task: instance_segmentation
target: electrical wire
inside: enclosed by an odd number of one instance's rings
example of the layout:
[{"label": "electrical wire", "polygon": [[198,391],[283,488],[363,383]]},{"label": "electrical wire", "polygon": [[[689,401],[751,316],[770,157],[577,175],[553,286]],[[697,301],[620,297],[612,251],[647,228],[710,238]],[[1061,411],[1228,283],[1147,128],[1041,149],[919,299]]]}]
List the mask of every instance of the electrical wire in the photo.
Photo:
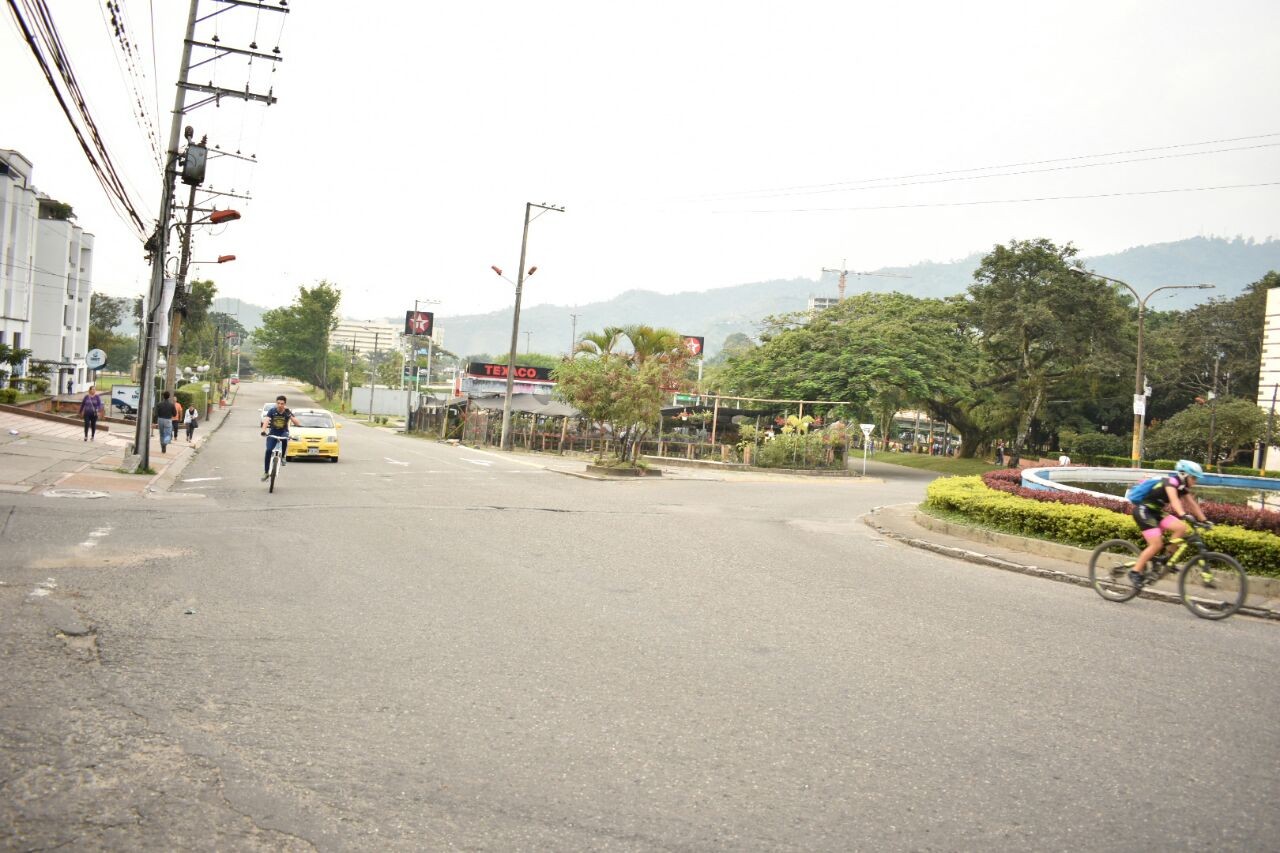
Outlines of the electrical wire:
[{"label": "electrical wire", "polygon": [[890,181],[904,181],[927,178],[933,178],[997,170],[1041,166],[1053,164],[1183,149],[1212,145],[1221,145],[1280,137],[1280,131],[1246,136],[1123,150],[1094,154],[1078,155],[1040,160],[1026,161],[979,167],[975,167],[825,183],[705,194],[688,200],[729,200],[735,197],[749,197],[762,194],[825,190],[837,187],[852,187],[867,184],[878,184]]},{"label": "electrical wire", "polygon": [[1105,198],[1167,194],[1187,192],[1202,192],[1222,190],[1280,186],[1280,181],[1196,187],[1173,188],[1141,191],[1127,191],[1093,194],[965,201],[845,207],[741,210],[718,210],[713,213],[739,213],[762,214],[828,212],[846,212],[971,206]]},{"label": "electrical wire", "polygon": [[1063,171],[1138,163],[1276,147],[1280,146],[1280,142],[1268,142],[1254,145],[1199,151],[1183,152],[1092,163],[1079,163],[988,174],[965,175],[862,186],[842,186],[831,188],[792,192],[783,192],[753,196],[750,200],[767,198],[890,189],[922,185],[948,183]]},{"label": "electrical wire", "polygon": [[[23,0],[28,13],[36,22],[34,28],[24,17],[17,0],[9,0],[10,9],[49,85],[68,120],[91,167],[116,211],[130,226],[141,240],[145,241],[147,229],[123,182],[93,120],[44,0]],[[59,86],[40,43],[51,55],[67,90],[65,95]],[[83,127],[77,121],[67,97],[74,103]]]}]

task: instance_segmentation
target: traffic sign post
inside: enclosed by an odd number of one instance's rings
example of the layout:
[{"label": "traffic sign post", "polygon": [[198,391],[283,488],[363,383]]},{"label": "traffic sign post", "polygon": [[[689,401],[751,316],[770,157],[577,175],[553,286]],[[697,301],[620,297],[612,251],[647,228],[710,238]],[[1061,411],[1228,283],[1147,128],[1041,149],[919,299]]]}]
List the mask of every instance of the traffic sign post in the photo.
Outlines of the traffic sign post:
[{"label": "traffic sign post", "polygon": [[874,424],[860,424],[861,429],[864,436],[864,462],[862,474],[865,478],[866,472],[867,455],[870,437],[874,429]]}]

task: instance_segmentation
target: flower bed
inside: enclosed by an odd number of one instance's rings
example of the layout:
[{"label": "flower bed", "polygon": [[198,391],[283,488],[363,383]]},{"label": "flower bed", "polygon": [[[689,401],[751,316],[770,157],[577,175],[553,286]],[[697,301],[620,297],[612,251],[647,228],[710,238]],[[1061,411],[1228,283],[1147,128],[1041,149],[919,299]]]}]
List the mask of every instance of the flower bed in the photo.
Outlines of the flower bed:
[{"label": "flower bed", "polygon": [[[991,488],[984,481],[989,475],[941,478],[929,485],[924,506],[958,514],[980,525],[1019,535],[1032,536],[1089,548],[1111,538],[1121,538],[1141,542],[1137,525],[1121,511],[1100,504],[1102,499],[1078,500],[1090,496],[1061,493],[1077,499],[1069,502],[1043,497],[1054,493],[1022,489]],[[1251,574],[1280,577],[1280,538],[1270,533],[1224,524],[1202,534],[1209,547],[1235,556]],[[1107,499],[1109,503],[1127,505],[1124,501]]]},{"label": "flower bed", "polygon": [[[1072,492],[1029,489],[1021,486],[1021,472],[1010,470],[995,470],[982,475],[983,482],[991,489],[1039,501],[1095,507],[1129,515],[1134,507],[1122,498],[1104,497]],[[1280,512],[1203,500],[1200,504],[1208,519],[1216,524],[1228,524],[1251,530],[1280,535]]]}]

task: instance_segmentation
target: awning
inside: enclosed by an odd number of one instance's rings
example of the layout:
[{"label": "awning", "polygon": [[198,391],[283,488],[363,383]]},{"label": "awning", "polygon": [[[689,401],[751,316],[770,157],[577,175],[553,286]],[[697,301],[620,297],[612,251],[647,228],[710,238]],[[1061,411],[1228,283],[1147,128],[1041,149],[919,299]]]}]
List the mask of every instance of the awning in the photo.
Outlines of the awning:
[{"label": "awning", "polygon": [[[511,411],[550,417],[581,417],[581,412],[572,406],[547,396],[522,393],[514,393],[512,397]],[[469,402],[471,407],[492,411],[501,411],[504,407],[505,395],[501,394],[471,395]]]}]

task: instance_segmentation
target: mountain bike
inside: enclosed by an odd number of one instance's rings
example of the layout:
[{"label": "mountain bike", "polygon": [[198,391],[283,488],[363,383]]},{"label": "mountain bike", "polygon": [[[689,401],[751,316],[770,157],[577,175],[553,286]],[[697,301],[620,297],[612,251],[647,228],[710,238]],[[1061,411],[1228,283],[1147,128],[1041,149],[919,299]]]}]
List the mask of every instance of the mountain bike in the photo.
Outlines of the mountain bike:
[{"label": "mountain bike", "polygon": [[268,466],[268,471],[269,493],[273,493],[279,470],[284,463],[282,446],[292,437],[288,435],[280,436],[276,436],[267,434],[268,439],[273,439],[271,453],[271,457]]},{"label": "mountain bike", "polygon": [[[1187,608],[1198,617],[1213,620],[1225,619],[1239,610],[1247,597],[1247,575],[1241,565],[1230,555],[1209,550],[1197,530],[1201,525],[1194,522],[1184,539],[1166,539],[1166,543],[1178,546],[1171,555],[1163,552],[1150,560],[1143,572],[1143,587],[1154,585],[1170,571],[1178,571],[1178,596]],[[1141,549],[1130,540],[1114,539],[1102,543],[1092,553],[1089,564],[1089,577],[1092,587],[1106,600],[1121,602],[1128,601],[1140,593],[1141,587],[1135,584],[1129,574],[1137,562]]]}]

